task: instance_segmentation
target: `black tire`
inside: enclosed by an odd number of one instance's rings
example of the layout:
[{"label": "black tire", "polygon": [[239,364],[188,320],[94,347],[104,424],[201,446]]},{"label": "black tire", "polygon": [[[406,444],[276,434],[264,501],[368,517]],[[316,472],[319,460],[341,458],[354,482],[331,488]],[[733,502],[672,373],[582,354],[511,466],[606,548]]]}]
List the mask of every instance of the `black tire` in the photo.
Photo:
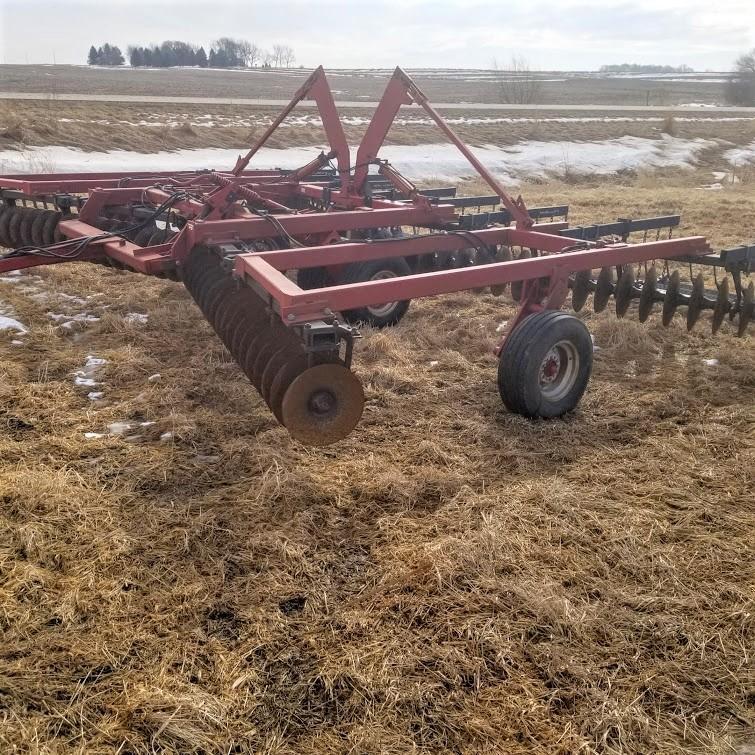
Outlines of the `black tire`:
[{"label": "black tire", "polygon": [[[402,277],[411,275],[411,270],[404,257],[398,257],[352,263],[346,267],[340,282],[344,284],[349,284],[393,277]],[[411,300],[405,300],[344,311],[342,313],[346,321],[352,324],[363,323],[380,328],[397,324],[407,312]]]},{"label": "black tire", "polygon": [[325,267],[313,267],[311,268],[303,268],[297,271],[297,285],[304,290],[308,290],[326,287],[333,284]]},{"label": "black tire", "polygon": [[588,330],[581,320],[574,316],[560,311],[547,311],[531,315],[521,322],[508,337],[500,355],[498,373],[498,387],[504,405],[511,411],[530,418],[550,418],[562,416],[577,406],[587,386],[591,373],[593,357],[593,344]]}]

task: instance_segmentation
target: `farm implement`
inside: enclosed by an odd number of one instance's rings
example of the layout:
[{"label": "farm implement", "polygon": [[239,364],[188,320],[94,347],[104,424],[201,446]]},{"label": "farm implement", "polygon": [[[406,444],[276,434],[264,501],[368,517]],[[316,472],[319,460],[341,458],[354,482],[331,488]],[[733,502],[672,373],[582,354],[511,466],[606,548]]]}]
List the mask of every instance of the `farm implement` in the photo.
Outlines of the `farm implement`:
[{"label": "farm implement", "polygon": [[[296,440],[322,446],[348,436],[361,418],[364,401],[362,385],[351,369],[354,343],[361,325],[394,326],[406,313],[411,299],[467,290],[509,291],[519,308],[497,348],[499,391],[507,408],[528,417],[556,417],[576,407],[586,387],[592,367],[592,340],[581,318],[560,310],[571,293],[571,304],[578,312],[592,295],[592,308],[601,312],[612,300],[618,317],[634,309],[643,322],[656,310],[668,326],[681,306],[691,329],[708,309],[714,333],[725,322],[743,336],[753,316],[753,283],[743,280],[755,262],[755,245],[713,252],[703,236],[673,237],[679,216],[627,219],[599,225],[568,227],[568,206],[527,208],[521,197],[513,198],[454,133],[405,72],[396,68],[353,159],[323,69],[317,68],[286,107],[230,171],[14,175],[0,177],[0,243],[10,250],[0,257],[0,272],[63,262],[88,261],[181,281],[276,417]],[[377,155],[402,105],[421,106],[491,188],[491,196],[461,197],[454,188],[420,189]],[[329,147],[295,171],[249,169],[253,157],[301,100],[315,100]],[[694,265],[702,270],[685,284],[680,276]]]}]

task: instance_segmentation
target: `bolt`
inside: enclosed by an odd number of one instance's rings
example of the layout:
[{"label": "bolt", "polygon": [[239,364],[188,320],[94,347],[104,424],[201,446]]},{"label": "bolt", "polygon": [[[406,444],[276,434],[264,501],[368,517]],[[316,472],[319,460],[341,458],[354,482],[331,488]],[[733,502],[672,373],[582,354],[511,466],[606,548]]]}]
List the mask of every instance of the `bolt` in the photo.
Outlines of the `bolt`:
[{"label": "bolt", "polygon": [[295,319],[295,315],[292,313],[287,315],[287,319],[288,321],[292,321]]}]

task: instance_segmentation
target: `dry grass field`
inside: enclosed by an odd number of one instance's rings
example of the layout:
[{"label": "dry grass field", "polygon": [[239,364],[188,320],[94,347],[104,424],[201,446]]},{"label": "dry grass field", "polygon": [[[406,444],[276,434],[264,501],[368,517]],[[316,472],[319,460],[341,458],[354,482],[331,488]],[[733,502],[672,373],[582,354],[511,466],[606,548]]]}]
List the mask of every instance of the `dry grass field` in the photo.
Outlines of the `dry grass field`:
[{"label": "dry grass field", "polygon": [[[179,105],[72,102],[23,101],[0,101],[0,150],[34,146],[56,145],[74,147],[84,150],[126,150],[150,152],[183,148],[218,147],[242,148],[263,132],[277,114],[278,109],[227,105]],[[617,138],[625,136],[658,138],[671,121],[674,135],[684,138],[701,138],[735,144],[745,144],[755,141],[755,114],[718,113],[714,110],[673,116],[659,112],[581,112],[575,115],[556,110],[550,111],[449,111],[446,117],[462,139],[473,145],[511,145],[524,140],[555,140],[586,141]],[[295,112],[269,142],[270,147],[282,147],[325,144],[325,138],[317,113],[301,108]],[[444,141],[437,128],[419,109],[404,109],[389,134],[387,144],[416,144]],[[344,111],[345,131],[350,143],[358,144],[373,111],[366,108]]]},{"label": "dry grass field", "polygon": [[[0,333],[0,751],[23,753],[703,753],[732,753],[755,741],[753,558],[755,438],[755,354],[752,339],[736,340],[728,324],[712,339],[706,318],[688,335],[680,313],[672,327],[584,312],[596,344],[593,379],[579,411],[562,421],[530,422],[503,410],[495,386],[495,329],[515,312],[508,299],[469,293],[416,302],[395,329],[365,333],[355,360],[368,397],[363,421],[348,440],[322,450],[299,446],[277,424],[179,284],[84,265],[54,266],[0,281],[3,309],[29,327],[25,334]],[[755,187],[750,181],[718,192],[699,191],[691,178],[668,174],[569,186],[554,182],[522,187],[530,204],[570,202],[573,222],[682,210],[686,230],[708,234],[717,246],[750,240],[755,223]],[[76,386],[77,372],[100,385]]]}]

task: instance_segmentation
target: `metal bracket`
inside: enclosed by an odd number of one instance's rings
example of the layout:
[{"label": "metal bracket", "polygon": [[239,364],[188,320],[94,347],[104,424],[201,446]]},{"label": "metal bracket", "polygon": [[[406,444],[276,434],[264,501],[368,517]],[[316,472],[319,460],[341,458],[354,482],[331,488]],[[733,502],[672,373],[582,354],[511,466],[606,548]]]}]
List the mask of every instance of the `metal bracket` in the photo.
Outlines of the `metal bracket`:
[{"label": "metal bracket", "polygon": [[306,352],[314,353],[339,351],[341,342],[345,342],[346,346],[344,361],[347,367],[351,366],[354,340],[362,336],[357,329],[341,323],[337,319],[330,323],[322,320],[306,322],[300,330]]}]

